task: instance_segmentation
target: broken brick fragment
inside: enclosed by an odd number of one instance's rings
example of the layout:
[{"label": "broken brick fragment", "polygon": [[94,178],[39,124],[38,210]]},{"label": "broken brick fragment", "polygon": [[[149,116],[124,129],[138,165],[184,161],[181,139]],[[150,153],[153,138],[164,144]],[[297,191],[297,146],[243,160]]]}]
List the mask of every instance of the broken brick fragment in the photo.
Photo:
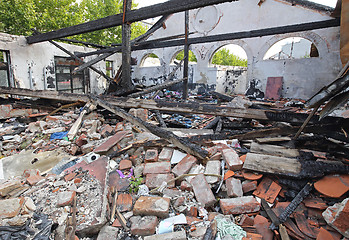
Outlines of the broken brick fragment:
[{"label": "broken brick fragment", "polygon": [[57,197],[58,201],[57,202],[57,206],[59,206],[59,207],[71,205],[76,194],[76,192],[74,191],[61,191],[63,192],[59,192]]},{"label": "broken brick fragment", "polygon": [[181,182],[180,189],[183,191],[189,191],[189,192],[193,190],[193,188],[191,184],[184,180],[184,181]]},{"label": "broken brick fragment", "polygon": [[88,140],[86,135],[85,134],[81,134],[77,140],[75,141],[76,145],[80,147],[88,143]]},{"label": "broken brick fragment", "polygon": [[[335,198],[339,198],[340,197],[348,191],[349,191],[349,176],[345,175],[329,175],[324,177],[318,181],[314,183],[314,188],[319,192],[329,197]],[[335,186],[337,187],[332,187]]]},{"label": "broken brick fragment", "polygon": [[273,240],[274,236],[274,234],[269,228],[270,224],[271,224],[268,220],[268,219],[260,215],[258,215],[254,218],[254,222],[253,224],[256,229],[257,233],[263,236],[263,239],[268,240]]},{"label": "broken brick fragment", "polygon": [[130,169],[132,166],[132,161],[124,159],[125,160],[121,160],[119,164],[119,170],[123,170]]},{"label": "broken brick fragment", "polygon": [[342,202],[334,204],[333,206],[327,208],[322,214],[325,220],[328,224],[339,232],[344,236],[349,239],[349,198],[345,198]]},{"label": "broken brick fragment", "polygon": [[227,195],[230,197],[241,197],[243,196],[243,192],[241,182],[239,179],[234,178],[230,178],[225,181],[227,190]]},{"label": "broken brick fragment", "polygon": [[225,160],[229,170],[234,170],[232,171],[240,170],[242,169],[243,163],[240,159],[238,155],[235,150],[228,148],[230,149],[223,149],[222,152],[224,160]]},{"label": "broken brick fragment", "polygon": [[121,131],[108,138],[105,142],[98,146],[94,151],[94,152],[99,153],[105,153],[108,151],[120,141],[128,134],[129,134],[129,131]]},{"label": "broken brick fragment", "polygon": [[101,129],[100,134],[101,134],[103,138],[105,138],[113,134],[114,128],[109,125],[110,124],[106,124],[102,126]]},{"label": "broken brick fragment", "polygon": [[41,176],[39,170],[33,169],[28,169],[24,171],[23,175],[26,179],[27,182],[32,186],[34,185],[43,179],[45,178]]},{"label": "broken brick fragment", "polygon": [[73,179],[74,179],[77,174],[76,172],[72,172],[64,176],[64,180],[67,182],[72,180]]},{"label": "broken brick fragment", "polygon": [[116,203],[117,207],[121,213],[122,212],[131,211],[132,209],[132,196],[129,194],[119,194],[117,198],[117,202]]},{"label": "broken brick fragment", "polygon": [[205,178],[204,174],[198,174],[198,175],[194,177],[191,181],[191,185],[193,186],[193,190],[196,198],[198,202],[202,204],[203,207],[208,207],[213,205],[216,201],[215,197],[210,187]]},{"label": "broken brick fragment", "polygon": [[[161,186],[163,182],[167,182],[166,183],[174,179],[174,175],[172,174],[147,174],[146,177],[146,182],[145,184],[149,187],[147,188],[152,189]],[[175,186],[175,182],[173,181],[166,186],[170,188]]]},{"label": "broken brick fragment", "polygon": [[240,222],[239,220],[239,225],[242,226],[253,226],[254,224],[254,220],[253,218],[248,216],[247,214],[243,214],[241,217]]},{"label": "broken brick fragment", "polygon": [[189,154],[187,154],[172,170],[172,171],[175,175],[177,177],[188,173],[193,165],[197,162],[197,158]]},{"label": "broken brick fragment", "polygon": [[169,216],[170,198],[156,197],[141,196],[136,202],[133,209],[134,214],[136,215],[157,216],[161,218],[165,218]]},{"label": "broken brick fragment", "polygon": [[158,150],[156,149],[150,149],[146,151],[144,161],[145,159],[145,163],[153,162],[157,162],[158,160]]},{"label": "broken brick fragment", "polygon": [[172,157],[174,150],[173,148],[164,147],[160,153],[158,159],[160,161],[170,161]]},{"label": "broken brick fragment", "polygon": [[242,183],[242,187],[243,193],[246,193],[256,190],[257,186],[257,181],[249,181],[247,180]]},{"label": "broken brick fragment", "polygon": [[257,201],[253,196],[245,196],[243,197],[223,199],[222,200],[221,198],[219,203],[224,215],[234,214],[233,215],[239,214],[256,212],[260,210],[260,205]]},{"label": "broken brick fragment", "polygon": [[170,173],[171,169],[171,163],[169,162],[155,162],[153,163],[146,163],[144,167],[143,173],[144,175],[151,174],[161,174]]},{"label": "broken brick fragment", "polygon": [[19,214],[22,207],[25,201],[26,200],[22,197],[20,198],[15,198],[0,200],[0,219],[7,218],[11,218],[16,216]]},{"label": "broken brick fragment", "polygon": [[143,216],[145,217],[138,216],[134,216],[130,218],[131,226],[131,234],[135,235],[146,236],[150,235],[155,234],[156,228],[158,224],[158,220],[156,216]]}]

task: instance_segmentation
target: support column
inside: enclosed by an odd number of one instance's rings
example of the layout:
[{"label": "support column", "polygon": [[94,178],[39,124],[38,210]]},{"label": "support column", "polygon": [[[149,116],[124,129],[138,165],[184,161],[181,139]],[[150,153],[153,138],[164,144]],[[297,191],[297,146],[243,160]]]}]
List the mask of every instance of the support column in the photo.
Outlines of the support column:
[{"label": "support column", "polygon": [[131,45],[130,41],[131,35],[131,24],[127,22],[127,12],[131,10],[132,4],[132,0],[124,0],[123,13],[122,35],[122,78],[121,87],[125,89],[125,90],[129,90],[133,88],[133,84],[131,80]]},{"label": "support column", "polygon": [[183,83],[183,99],[187,99],[188,97],[188,77],[189,59],[189,47],[188,42],[189,24],[189,10],[188,10],[186,11],[185,12],[185,37],[184,56],[184,63],[183,78],[186,78]]}]

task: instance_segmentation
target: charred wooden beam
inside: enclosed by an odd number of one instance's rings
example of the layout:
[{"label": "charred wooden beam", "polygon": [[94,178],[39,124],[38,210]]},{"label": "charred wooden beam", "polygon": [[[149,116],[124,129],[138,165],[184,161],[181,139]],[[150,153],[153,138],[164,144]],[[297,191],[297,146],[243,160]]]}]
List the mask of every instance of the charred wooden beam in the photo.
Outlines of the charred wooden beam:
[{"label": "charred wooden beam", "polygon": [[[232,108],[223,105],[211,104],[203,104],[195,102],[186,102],[186,103],[161,100],[133,99],[135,98],[119,98],[106,96],[102,98],[112,105],[122,108],[142,108],[152,110],[159,110],[165,112],[178,112],[192,114],[194,113],[218,116],[233,117],[273,121],[281,121],[295,123],[302,123],[308,114],[278,112],[270,110],[250,109],[251,108],[243,109]],[[35,90],[16,88],[0,87],[0,93],[24,96],[47,99],[51,99],[72,102],[80,101],[87,102],[89,101],[89,96],[84,94],[69,93],[43,90]],[[326,117],[321,123],[327,123],[334,125],[341,125],[346,120],[342,118],[330,117]],[[276,131],[280,134],[285,135],[283,131],[287,131],[285,128],[277,130],[263,130],[257,134],[253,133],[253,137],[263,137],[266,132],[272,134]],[[327,129],[314,128],[314,132],[319,131],[324,131]],[[252,136],[240,136],[242,140],[247,138],[246,137],[252,138]],[[318,123],[318,119],[317,117],[312,120],[314,123]],[[294,133],[293,129],[290,133]]]},{"label": "charred wooden beam", "polygon": [[[234,0],[172,0],[166,2],[130,11],[125,21],[130,23],[169,14],[180,12],[187,10],[194,9],[211,5],[218,4],[226,2],[231,2]],[[60,38],[94,31],[112,27],[119,26],[123,23],[123,14],[118,14],[96,20],[73,26],[46,33],[39,35],[27,37],[27,43],[29,44],[41,42]]]},{"label": "charred wooden beam", "polygon": [[124,3],[123,7],[124,11],[123,14],[122,35],[122,71],[121,82],[119,83],[120,87],[121,88],[125,90],[130,90],[134,88],[133,84],[131,80],[131,44],[130,40],[131,36],[131,23],[127,22],[126,19],[132,6],[132,0],[125,0]]},{"label": "charred wooden beam", "polygon": [[189,154],[197,157],[202,160],[208,160],[209,155],[206,150],[201,149],[201,147],[186,140],[177,136],[171,132],[144,121],[128,113],[124,110],[104,101],[99,98],[94,96],[90,96],[92,102],[112,112],[122,118],[128,121],[137,126],[147,130],[148,131],[161,138],[163,138]]},{"label": "charred wooden beam", "polygon": [[189,46],[188,42],[189,26],[189,12],[187,9],[185,12],[185,35],[184,54],[184,61],[183,78],[185,79],[183,83],[183,92],[182,97],[183,99],[187,99],[188,97],[188,82],[189,56]]},{"label": "charred wooden beam", "polygon": [[160,125],[160,127],[165,128],[167,128],[167,126],[161,115],[160,111],[158,110],[155,111],[156,117],[156,118],[158,121]]}]

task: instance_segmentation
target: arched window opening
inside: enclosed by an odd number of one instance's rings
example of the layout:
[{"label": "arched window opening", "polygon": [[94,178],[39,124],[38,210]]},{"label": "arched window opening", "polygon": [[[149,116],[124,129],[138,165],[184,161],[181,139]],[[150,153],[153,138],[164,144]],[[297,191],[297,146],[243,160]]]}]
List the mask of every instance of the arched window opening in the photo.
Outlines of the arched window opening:
[{"label": "arched window opening", "polygon": [[299,37],[291,37],[284,39],[277,42],[272,46],[271,46],[264,56],[263,60],[275,60],[296,59],[302,59],[306,58],[319,57],[319,53],[314,43],[313,43],[307,39]]},{"label": "arched window opening", "polygon": [[[181,61],[184,57],[184,50],[179,51],[177,54],[176,53],[172,60],[171,63],[171,65],[173,65],[177,63],[180,63]],[[197,63],[197,59],[194,53],[190,50],[189,51],[189,63],[191,64],[195,64]]]},{"label": "arched window opening", "polygon": [[140,67],[154,67],[161,66],[160,60],[158,56],[156,54],[152,53],[150,54],[148,54],[143,57],[140,64]]},{"label": "arched window opening", "polygon": [[247,55],[244,49],[241,47],[235,44],[229,44],[219,48],[213,55],[211,59],[211,64],[225,66],[238,66],[247,67]]}]

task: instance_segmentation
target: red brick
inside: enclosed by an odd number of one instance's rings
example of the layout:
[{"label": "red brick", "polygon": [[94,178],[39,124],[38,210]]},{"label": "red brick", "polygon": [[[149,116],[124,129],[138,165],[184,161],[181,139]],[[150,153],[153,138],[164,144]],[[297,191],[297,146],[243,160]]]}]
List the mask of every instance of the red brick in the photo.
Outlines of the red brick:
[{"label": "red brick", "polygon": [[330,226],[334,228],[344,236],[349,239],[349,198],[345,198],[341,203],[337,203],[332,206],[327,208],[322,214],[325,220]]},{"label": "red brick", "polygon": [[245,196],[247,197],[242,197],[226,199],[220,199],[220,206],[222,210],[224,215],[235,214],[233,215],[247,213],[256,212],[260,210],[260,205],[254,197],[250,196]]},{"label": "red brick", "polygon": [[119,170],[123,170],[130,169],[132,166],[132,161],[128,160],[124,159],[126,160],[121,160],[119,164]]},{"label": "red brick", "polygon": [[109,150],[114,146],[130,132],[126,131],[123,131],[115,134],[109,138],[108,139],[107,141],[103,143],[94,150],[94,152],[99,153],[105,153]]},{"label": "red brick", "polygon": [[80,178],[75,178],[74,181],[75,184],[78,184],[82,182],[82,179]]},{"label": "red brick", "polygon": [[242,169],[243,163],[240,159],[237,153],[232,149],[223,149],[222,151],[223,157],[226,162],[227,166],[228,166],[229,170],[234,170],[232,171],[240,170]]},{"label": "red brick", "polygon": [[204,174],[198,174],[198,175],[194,177],[191,181],[191,185],[193,186],[193,190],[196,198],[198,202],[202,204],[203,207],[208,207],[213,205],[216,201],[215,197],[210,187],[205,178]]},{"label": "red brick", "polygon": [[160,153],[158,158],[160,162],[161,161],[170,161],[172,157],[174,150],[175,149],[164,147]]},{"label": "red brick", "polygon": [[[206,163],[205,174],[211,174],[220,175],[221,167],[221,162],[219,161],[209,161]],[[208,183],[211,184],[215,183],[219,181],[219,178],[217,177],[211,176],[207,176],[205,177]]]},{"label": "red brick", "polygon": [[191,184],[184,180],[184,181],[181,182],[180,189],[183,191],[189,191],[189,192],[193,190],[193,188]]},{"label": "red brick", "polygon": [[41,176],[39,170],[33,169],[28,169],[26,170],[25,170],[23,175],[24,175],[25,178],[26,176],[26,181],[32,186],[34,185],[43,179],[45,178]]},{"label": "red brick", "polygon": [[243,196],[243,192],[241,182],[239,179],[234,178],[230,178],[225,181],[226,182],[227,194],[230,197],[241,197]]},{"label": "red brick", "polygon": [[212,161],[217,160],[221,160],[222,156],[222,153],[221,152],[217,152],[217,153],[210,157],[211,162]]},{"label": "red brick", "polygon": [[[169,181],[174,179],[174,175],[172,174],[147,174],[146,177],[146,182],[145,184],[149,187],[147,188],[152,189],[161,186],[163,182],[169,182]],[[175,187],[175,182],[173,181],[166,186],[170,188],[172,187]]]},{"label": "red brick", "polygon": [[119,194],[117,198],[117,207],[121,213],[122,212],[131,211],[132,209],[132,196],[129,194]]},{"label": "red brick", "polygon": [[197,217],[198,215],[198,208],[194,206],[191,206],[187,214],[188,216]]},{"label": "red brick", "polygon": [[144,175],[151,174],[160,174],[170,173],[171,171],[171,163],[169,162],[155,162],[153,163],[146,163],[144,168],[143,173]]},{"label": "red brick", "polygon": [[115,129],[108,124],[106,124],[102,126],[101,129],[100,133],[104,138],[109,136],[112,135],[112,134],[114,130]]},{"label": "red brick", "polygon": [[143,217],[137,216],[135,216],[130,218],[131,226],[131,234],[135,235],[146,236],[155,234],[156,228],[158,224],[158,220],[156,216],[147,216]]},{"label": "red brick", "polygon": [[191,225],[195,222],[201,222],[204,220],[195,217],[187,216],[186,215],[187,224],[190,225]]},{"label": "red brick", "polygon": [[66,191],[62,192],[59,192],[57,198],[58,199],[57,206],[63,207],[61,206],[66,206],[70,205],[73,201],[74,197],[75,197],[76,193],[75,191]]},{"label": "red brick", "polygon": [[197,159],[193,156],[188,154],[188,155],[181,160],[172,170],[176,177],[188,173],[193,165],[197,162]]},{"label": "red brick", "polygon": [[88,143],[87,136],[85,134],[81,134],[77,140],[75,141],[76,145],[80,147]]},{"label": "red brick", "polygon": [[16,216],[19,214],[22,207],[25,201],[26,200],[22,197],[20,198],[14,198],[10,199],[0,200],[0,219],[5,218],[11,218]]},{"label": "red brick", "polygon": [[157,216],[162,218],[166,218],[169,214],[170,200],[169,198],[155,197],[141,196],[136,202],[133,209],[134,214],[137,215]]},{"label": "red brick", "polygon": [[112,171],[109,175],[108,183],[109,187],[110,188],[115,189],[118,191],[126,191],[128,188],[130,184],[130,180],[127,178],[121,178],[118,172],[114,171]]},{"label": "red brick", "polygon": [[153,162],[157,162],[158,160],[158,150],[156,149],[150,149],[146,151],[145,156],[145,163]]},{"label": "red brick", "polygon": [[257,186],[257,181],[245,181],[242,183],[242,187],[243,193],[246,193],[256,190]]},{"label": "red brick", "polygon": [[254,226],[256,229],[258,234],[262,235],[264,240],[273,240],[274,236],[273,232],[269,229],[270,223],[267,218],[264,217],[260,215],[257,215],[254,219]]},{"label": "red brick", "polygon": [[123,122],[118,122],[120,123],[117,123],[114,130],[116,131],[114,132],[124,131],[124,127]]}]

